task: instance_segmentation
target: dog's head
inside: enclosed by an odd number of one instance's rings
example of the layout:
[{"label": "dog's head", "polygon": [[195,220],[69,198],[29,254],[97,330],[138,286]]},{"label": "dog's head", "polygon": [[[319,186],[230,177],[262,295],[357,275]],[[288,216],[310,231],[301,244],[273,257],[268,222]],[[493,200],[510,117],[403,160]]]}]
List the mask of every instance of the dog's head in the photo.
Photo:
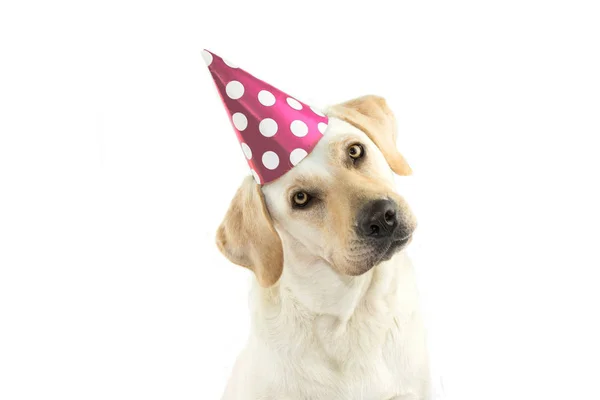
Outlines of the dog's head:
[{"label": "dog's head", "polygon": [[224,255],[232,262],[252,269],[261,285],[269,286],[278,281],[283,269],[284,257],[302,255],[303,260],[325,261],[336,273],[354,276],[363,274],[382,261],[389,259],[409,242],[416,225],[414,216],[403,198],[396,193],[392,171],[400,175],[411,175],[411,169],[396,148],[396,131],[395,120],[384,99],[373,96],[365,96],[330,108],[327,112],[330,118],[328,130],[312,152],[295,167],[280,178],[260,188],[251,177],[246,178],[233,200],[225,218],[217,233],[217,244]]}]

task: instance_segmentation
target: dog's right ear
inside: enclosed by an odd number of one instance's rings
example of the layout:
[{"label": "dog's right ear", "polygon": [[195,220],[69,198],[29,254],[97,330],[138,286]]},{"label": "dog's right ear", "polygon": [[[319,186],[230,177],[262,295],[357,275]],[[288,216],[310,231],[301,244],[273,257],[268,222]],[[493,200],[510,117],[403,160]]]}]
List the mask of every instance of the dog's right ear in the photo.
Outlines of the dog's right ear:
[{"label": "dog's right ear", "polygon": [[329,115],[342,119],[360,129],[369,136],[382,152],[392,170],[397,174],[402,176],[411,175],[412,170],[402,154],[397,150],[396,143],[397,131],[395,118],[385,100],[380,96],[367,95],[330,107],[328,111]]},{"label": "dog's right ear", "polygon": [[231,262],[247,268],[254,272],[259,283],[265,288],[275,284],[281,275],[283,267],[283,251],[281,241],[272,224],[261,190],[252,177],[248,176],[243,182],[232,201],[224,219],[217,231],[216,242],[219,249]]}]

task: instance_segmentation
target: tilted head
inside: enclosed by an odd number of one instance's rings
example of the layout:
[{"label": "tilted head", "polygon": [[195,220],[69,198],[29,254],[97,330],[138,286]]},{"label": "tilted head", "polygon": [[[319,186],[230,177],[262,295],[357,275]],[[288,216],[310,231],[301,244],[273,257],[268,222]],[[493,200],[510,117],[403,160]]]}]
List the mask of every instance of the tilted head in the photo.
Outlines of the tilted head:
[{"label": "tilted head", "polygon": [[270,286],[280,278],[286,256],[308,260],[323,261],[339,274],[355,276],[365,273],[382,261],[389,259],[409,242],[416,225],[415,218],[405,200],[396,192],[393,174],[407,175],[411,173],[410,167],[396,149],[396,130],[394,118],[383,99],[375,96],[365,96],[330,108],[327,113],[330,117],[327,132],[310,154],[282,177],[260,188],[249,176],[239,189],[217,234],[217,243],[221,251],[233,262],[253,270],[262,286]]}]

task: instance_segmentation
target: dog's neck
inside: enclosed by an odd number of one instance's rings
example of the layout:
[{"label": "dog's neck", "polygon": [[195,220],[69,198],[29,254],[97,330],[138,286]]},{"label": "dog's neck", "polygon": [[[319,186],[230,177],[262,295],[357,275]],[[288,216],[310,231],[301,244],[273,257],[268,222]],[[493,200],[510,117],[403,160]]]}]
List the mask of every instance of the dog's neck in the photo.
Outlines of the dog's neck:
[{"label": "dog's neck", "polygon": [[[305,256],[299,257],[291,250],[285,254],[283,273],[278,283],[269,288],[262,288],[256,282],[251,294],[252,338],[274,356],[284,359],[294,359],[317,349],[318,357],[329,364],[329,368],[350,368],[370,365],[363,360],[381,353],[390,331],[401,325],[407,326],[414,317],[417,306],[417,293],[412,265],[404,252],[398,253],[391,259],[376,266],[361,276],[351,277],[338,274],[323,259],[310,259]],[[356,347],[357,340],[361,343],[359,352]],[[285,355],[280,354],[282,348],[287,348]],[[301,353],[292,356],[289,352]],[[285,344],[296,343],[292,347]]]},{"label": "dog's neck", "polygon": [[[370,288],[373,280],[373,270],[356,277],[341,275],[334,271],[328,263],[321,259],[314,259],[298,268],[298,263],[293,267],[284,268],[285,272],[280,283],[280,295],[294,298],[308,311],[316,315],[328,315],[343,321],[350,319],[357,307],[363,300]],[[302,261],[291,257],[290,263]]]},{"label": "dog's neck", "polygon": [[268,319],[276,315],[289,315],[298,314],[307,319],[326,319],[336,326],[345,326],[359,310],[369,309],[367,313],[377,312],[391,318],[399,312],[411,310],[416,306],[416,291],[412,266],[405,252],[398,253],[388,261],[381,263],[360,276],[347,276],[339,274],[322,258],[307,256],[303,251],[301,255],[292,247],[284,249],[285,259],[283,273],[278,283],[270,288],[260,288],[257,284],[253,293],[254,319]]}]

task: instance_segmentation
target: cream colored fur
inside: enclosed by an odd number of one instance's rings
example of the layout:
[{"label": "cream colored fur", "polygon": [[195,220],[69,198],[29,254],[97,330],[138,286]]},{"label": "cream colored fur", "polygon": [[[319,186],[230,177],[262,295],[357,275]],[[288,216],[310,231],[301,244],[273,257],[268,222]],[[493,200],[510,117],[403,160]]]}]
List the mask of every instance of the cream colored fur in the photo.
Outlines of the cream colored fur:
[{"label": "cream colored fur", "polygon": [[283,250],[283,266],[281,275],[274,285],[265,287],[255,280],[251,291],[250,302],[252,325],[247,345],[238,358],[222,400],[426,400],[430,398],[430,381],[424,329],[418,305],[414,271],[405,249],[359,276],[346,275],[332,267],[331,258],[336,249],[328,247],[326,233],[289,213],[289,198],[283,194],[298,179],[316,179],[321,185],[336,184],[328,166],[331,162],[330,143],[344,137],[351,137],[363,143],[371,160],[371,168],[377,170],[384,185],[395,186],[390,166],[377,146],[363,131],[340,119],[330,117],[330,126],[325,136],[307,158],[280,179],[262,187],[262,194]]}]

